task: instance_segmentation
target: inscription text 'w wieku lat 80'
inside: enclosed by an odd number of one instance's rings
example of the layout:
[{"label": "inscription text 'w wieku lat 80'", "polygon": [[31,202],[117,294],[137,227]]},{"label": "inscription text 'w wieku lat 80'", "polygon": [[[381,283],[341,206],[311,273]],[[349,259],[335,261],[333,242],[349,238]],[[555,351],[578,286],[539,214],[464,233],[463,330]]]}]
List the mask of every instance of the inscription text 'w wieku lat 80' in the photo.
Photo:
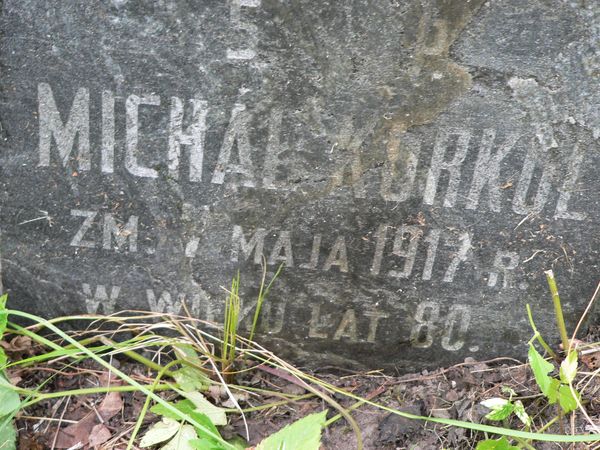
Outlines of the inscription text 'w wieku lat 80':
[{"label": "inscription text 'w wieku lat 80'", "polygon": [[313,364],[417,368],[461,361],[466,356],[524,355],[528,332],[524,304],[531,303],[542,332],[553,326],[542,270],[552,268],[558,277],[568,322],[577,320],[597,281],[599,260],[600,58],[600,11],[598,6],[558,1],[385,1],[347,0],[332,2],[245,0],[169,1],[154,5],[124,0],[58,3],[6,0],[2,4],[1,70],[0,239],[2,282],[14,305],[42,314],[109,313],[130,308],[180,314],[184,303],[195,317],[221,321],[226,285],[241,270],[242,329],[252,321],[264,255],[269,273],[285,266],[261,311],[259,334],[272,348]]}]

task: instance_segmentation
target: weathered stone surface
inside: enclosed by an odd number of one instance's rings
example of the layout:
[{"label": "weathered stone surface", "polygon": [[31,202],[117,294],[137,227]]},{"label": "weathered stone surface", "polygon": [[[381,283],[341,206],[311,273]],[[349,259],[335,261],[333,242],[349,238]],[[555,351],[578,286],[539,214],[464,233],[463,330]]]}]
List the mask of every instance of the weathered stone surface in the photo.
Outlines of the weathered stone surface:
[{"label": "weathered stone surface", "polygon": [[47,315],[139,308],[178,313],[183,301],[196,316],[221,320],[224,298],[221,288],[241,269],[245,316],[251,316],[264,254],[270,274],[282,263],[286,265],[266,304],[261,325],[273,346],[312,364],[414,369],[456,362],[469,355],[479,358],[523,354],[529,334],[524,304],[531,303],[540,328],[551,331],[553,318],[542,270],[555,269],[569,322],[577,320],[598,279],[599,235],[600,37],[600,7],[594,2],[548,0],[394,1],[223,0],[142,2],[133,0],[48,2],[37,0],[4,0],[1,15],[1,244],[2,280],[15,305]]}]

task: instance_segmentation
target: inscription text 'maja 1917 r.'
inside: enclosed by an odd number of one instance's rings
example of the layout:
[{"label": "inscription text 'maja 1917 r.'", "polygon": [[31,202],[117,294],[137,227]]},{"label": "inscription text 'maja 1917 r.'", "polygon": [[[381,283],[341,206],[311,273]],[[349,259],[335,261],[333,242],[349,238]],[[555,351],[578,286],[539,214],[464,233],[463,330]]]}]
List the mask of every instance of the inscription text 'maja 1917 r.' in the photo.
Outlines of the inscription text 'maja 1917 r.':
[{"label": "inscription text 'maja 1917 r.'", "polygon": [[263,257],[271,274],[281,263],[285,267],[262,311],[260,330],[273,349],[314,364],[413,369],[457,362],[469,355],[479,358],[523,354],[530,333],[524,304],[531,303],[541,330],[552,330],[553,315],[542,272],[552,267],[557,274],[568,321],[576,322],[598,279],[599,241],[600,9],[596,3],[553,0],[391,1],[225,0],[139,2],[132,0],[54,2],[5,0],[1,3],[1,93],[0,214],[2,283],[14,306],[47,315],[141,309],[180,314],[183,303],[197,317],[221,321],[225,294],[221,289],[240,268],[243,288],[243,325],[252,317]]}]

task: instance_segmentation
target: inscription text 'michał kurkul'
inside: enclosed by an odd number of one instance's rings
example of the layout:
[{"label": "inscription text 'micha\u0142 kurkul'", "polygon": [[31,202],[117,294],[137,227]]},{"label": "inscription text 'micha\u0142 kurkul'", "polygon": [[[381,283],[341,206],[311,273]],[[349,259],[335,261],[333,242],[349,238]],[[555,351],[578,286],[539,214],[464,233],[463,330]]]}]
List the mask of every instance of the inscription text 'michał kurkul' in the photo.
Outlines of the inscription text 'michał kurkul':
[{"label": "inscription text 'micha\u0142 kurkul'", "polygon": [[[408,146],[407,164],[401,174],[390,160],[378,165],[380,183],[376,192],[368,192],[361,177],[364,169],[360,153],[357,148],[343,166],[323,175],[338,184],[346,166],[350,166],[351,187],[356,198],[366,198],[374,194],[388,202],[403,202],[418,195],[426,206],[440,203],[445,208],[463,207],[468,210],[479,210],[483,207],[494,214],[503,212],[504,199],[508,194],[502,186],[501,171],[502,163],[511,153],[519,140],[531,140],[530,148],[523,157],[510,202],[512,212],[524,216],[541,212],[547,206],[555,178],[562,179],[553,208],[555,219],[585,220],[585,212],[574,210],[570,200],[581,170],[585,165],[586,149],[578,145],[573,146],[569,159],[559,166],[556,162],[538,160],[532,136],[526,135],[510,135],[500,138],[493,129],[486,129],[477,141],[472,130],[447,128],[438,131],[429,160],[423,160],[420,141]],[[168,142],[164,150],[163,164],[170,178],[181,182],[223,184],[270,190],[293,191],[297,186],[278,177],[279,169],[286,164],[282,156],[291,144],[281,141],[282,111],[276,108],[271,111],[267,142],[254,142],[252,127],[257,125],[250,109],[242,103],[236,103],[229,113],[229,121],[222,133],[219,148],[207,148],[206,137],[210,114],[215,113],[205,100],[190,99],[189,125],[184,129],[184,100],[171,96],[168,126]],[[115,95],[110,91],[101,92],[101,135],[94,141],[90,131],[90,94],[87,88],[78,88],[69,111],[58,111],[51,86],[41,82],[38,87],[39,115],[39,167],[49,167],[54,158],[62,165],[81,172],[96,171],[103,174],[113,174],[115,170]],[[159,179],[159,168],[142,165],[141,160],[139,109],[161,106],[162,100],[158,95],[132,95],[125,99],[125,146],[121,160],[129,176],[151,179]],[[423,191],[417,192],[416,174],[419,165],[427,165]],[[469,180],[462,169],[468,154],[476,162]],[[214,167],[205,167],[205,154],[208,150],[219,155]],[[458,196],[459,186],[468,186],[467,195]],[[187,173],[181,174],[184,158],[187,162]],[[538,171],[542,173],[536,187],[534,174]],[[447,180],[445,187],[440,184],[443,175]],[[329,150],[324,142],[323,155]]]}]

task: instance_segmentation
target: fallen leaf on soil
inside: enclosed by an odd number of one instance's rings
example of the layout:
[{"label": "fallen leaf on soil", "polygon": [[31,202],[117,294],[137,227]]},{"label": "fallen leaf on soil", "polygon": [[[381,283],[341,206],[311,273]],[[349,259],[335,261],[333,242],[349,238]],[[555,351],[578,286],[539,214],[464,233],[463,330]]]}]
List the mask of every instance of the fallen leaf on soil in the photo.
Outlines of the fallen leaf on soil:
[{"label": "fallen leaf on soil", "polygon": [[111,438],[112,434],[108,428],[103,424],[98,424],[93,427],[89,437],[89,444],[91,447],[95,447],[107,441]]},{"label": "fallen leaf on soil", "polygon": [[8,352],[13,353],[29,353],[31,350],[33,342],[32,339],[26,336],[17,336],[9,342],[4,341],[0,341],[0,345]]},{"label": "fallen leaf on soil", "polygon": [[65,428],[59,431],[55,448],[69,448],[80,443],[85,445],[90,441],[92,431],[99,422],[98,415],[100,415],[105,422],[117,414],[121,410],[123,403],[120,393],[116,392],[109,392],[96,409],[98,416],[95,411],[88,412],[80,421]]},{"label": "fallen leaf on soil", "polygon": [[108,386],[106,387],[115,386],[119,386],[123,384],[123,381],[115,376],[114,374],[110,373],[102,373],[98,378],[99,383],[103,386]]},{"label": "fallen leaf on soil", "polygon": [[19,436],[19,445],[18,450],[43,450],[47,448],[47,447],[37,435],[31,436]]},{"label": "fallen leaf on soil", "polygon": [[123,403],[120,392],[109,392],[106,396],[101,403],[97,409],[99,414],[101,415],[104,420],[108,420],[118,413],[123,408]]},{"label": "fallen leaf on soil", "polygon": [[455,389],[448,391],[445,396],[446,400],[450,402],[454,402],[458,400],[460,398],[458,393]]},{"label": "fallen leaf on soil", "polygon": [[222,397],[228,396],[227,395],[227,393],[225,389],[222,385],[211,385],[206,392],[208,396],[210,396],[216,403],[220,403]]},{"label": "fallen leaf on soil", "polygon": [[596,351],[596,352],[585,354],[581,354],[580,358],[581,362],[591,370],[594,370],[600,367],[600,351]]},{"label": "fallen leaf on soil", "polygon": [[89,413],[78,422],[60,430],[57,437],[55,448],[63,449],[70,448],[79,444],[88,444],[90,433],[93,428],[97,423],[97,417],[94,412]]},{"label": "fallen leaf on soil", "polygon": [[222,406],[225,408],[233,409],[237,406],[235,402],[230,398],[226,400],[221,402],[221,406]]},{"label": "fallen leaf on soil", "polygon": [[22,382],[22,377],[15,375],[8,371],[6,371],[6,375],[8,376],[9,382],[13,385],[17,385],[21,380]]},{"label": "fallen leaf on soil", "polygon": [[305,393],[306,389],[303,387],[293,383],[289,383],[281,387],[281,392],[292,395],[301,395]]}]

